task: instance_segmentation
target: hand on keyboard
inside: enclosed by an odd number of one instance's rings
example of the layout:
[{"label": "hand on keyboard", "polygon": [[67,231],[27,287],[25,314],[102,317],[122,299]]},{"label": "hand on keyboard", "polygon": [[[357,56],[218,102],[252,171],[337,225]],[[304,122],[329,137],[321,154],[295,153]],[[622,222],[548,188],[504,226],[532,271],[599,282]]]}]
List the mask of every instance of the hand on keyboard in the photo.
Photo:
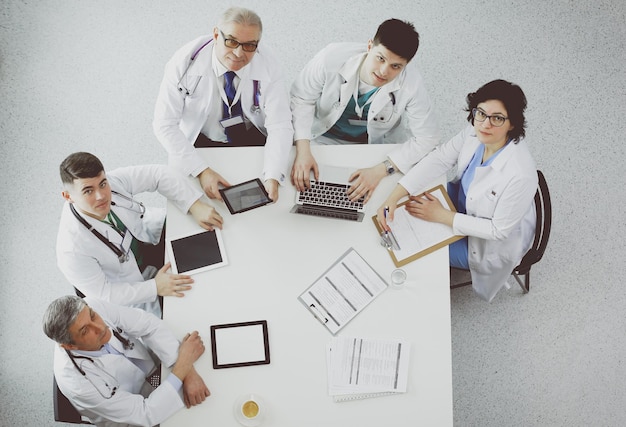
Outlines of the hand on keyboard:
[{"label": "hand on keyboard", "polygon": [[348,197],[353,201],[359,199],[364,199],[363,203],[367,203],[382,178],[384,178],[387,174],[384,166],[382,163],[370,168],[360,169],[354,172],[349,179],[352,184],[348,190]]}]

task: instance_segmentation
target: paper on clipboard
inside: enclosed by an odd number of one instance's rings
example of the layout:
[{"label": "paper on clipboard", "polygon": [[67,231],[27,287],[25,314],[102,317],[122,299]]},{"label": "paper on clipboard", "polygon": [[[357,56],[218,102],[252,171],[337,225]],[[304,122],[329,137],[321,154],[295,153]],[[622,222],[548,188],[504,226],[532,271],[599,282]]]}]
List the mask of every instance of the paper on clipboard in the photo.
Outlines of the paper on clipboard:
[{"label": "paper on clipboard", "polygon": [[379,275],[354,249],[350,248],[303,293],[299,296],[300,300],[311,313],[334,335],[360,312],[383,291],[389,286]]},{"label": "paper on clipboard", "polygon": [[[394,220],[388,223],[398,244],[399,249],[388,248],[389,253],[396,267],[400,267],[463,238],[463,236],[455,235],[451,227],[443,224],[426,221],[412,216],[404,208],[408,201],[399,205],[394,213]],[[439,185],[425,192],[437,198],[447,210],[456,211],[443,185]],[[383,232],[374,215],[373,220],[379,233]]]}]

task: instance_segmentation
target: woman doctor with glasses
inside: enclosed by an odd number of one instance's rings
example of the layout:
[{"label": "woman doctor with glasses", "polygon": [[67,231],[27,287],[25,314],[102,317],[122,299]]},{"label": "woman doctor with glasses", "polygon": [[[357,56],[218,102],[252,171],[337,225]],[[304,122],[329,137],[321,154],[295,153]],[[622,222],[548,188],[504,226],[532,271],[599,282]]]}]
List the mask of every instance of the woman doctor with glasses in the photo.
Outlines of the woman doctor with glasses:
[{"label": "woman doctor with glasses", "polygon": [[[467,236],[449,246],[450,266],[470,270],[474,290],[483,300],[491,301],[502,287],[531,245],[534,237],[536,218],[534,202],[538,181],[535,163],[524,140],[526,98],[520,87],[504,80],[493,80],[467,96],[468,126],[447,142],[438,147],[412,168],[401,180],[378,211],[378,221],[385,230],[392,230],[394,211],[400,199],[410,196],[406,209],[409,214],[423,220],[445,224],[453,228],[454,234]],[[453,168],[457,168],[454,177],[448,184],[448,192],[457,212],[444,209],[438,199],[424,192],[433,182]],[[385,206],[389,209],[385,219]]]}]

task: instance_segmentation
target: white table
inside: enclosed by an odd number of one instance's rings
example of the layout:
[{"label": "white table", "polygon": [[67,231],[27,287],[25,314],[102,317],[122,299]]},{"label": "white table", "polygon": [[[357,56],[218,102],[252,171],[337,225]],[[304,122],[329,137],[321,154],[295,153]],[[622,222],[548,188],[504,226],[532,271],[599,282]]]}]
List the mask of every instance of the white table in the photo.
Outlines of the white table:
[{"label": "white table", "polygon": [[[263,427],[375,426],[452,426],[451,334],[448,256],[447,249],[437,251],[406,266],[409,281],[402,290],[387,289],[339,332],[339,336],[359,336],[373,338],[399,337],[409,339],[412,345],[407,393],[347,402],[335,403],[327,392],[325,347],[332,337],[325,327],[298,301],[297,297],[349,248],[353,247],[389,283],[394,264],[382,246],[371,218],[397,181],[398,175],[382,181],[368,204],[366,217],[361,223],[291,214],[296,189],[288,182],[282,189],[277,203],[232,216],[223,204],[216,203],[224,219],[223,238],[229,261],[228,266],[196,275],[194,288],[182,298],[165,298],[164,320],[179,338],[192,329],[200,332],[207,350],[195,365],[213,394],[202,405],[182,410],[161,426],[168,427],[214,426],[218,427],[239,426],[233,415],[233,404],[242,394],[255,393],[262,397],[267,407]],[[271,364],[214,370],[212,366],[209,325],[250,321],[268,320]],[[264,149],[257,147],[204,148],[203,153],[218,172],[233,184],[260,176]],[[342,166],[367,167],[379,162],[392,147],[383,145],[315,146],[313,152],[318,162]],[[168,204],[168,235],[174,235],[198,229],[193,220]]]}]

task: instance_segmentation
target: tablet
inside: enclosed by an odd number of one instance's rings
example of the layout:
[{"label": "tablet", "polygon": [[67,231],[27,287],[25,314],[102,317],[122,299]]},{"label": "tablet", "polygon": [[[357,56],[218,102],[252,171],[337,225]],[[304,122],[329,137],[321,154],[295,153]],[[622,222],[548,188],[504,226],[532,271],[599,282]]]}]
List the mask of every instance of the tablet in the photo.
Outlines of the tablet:
[{"label": "tablet", "polygon": [[223,249],[223,242],[220,229],[216,229],[212,231],[203,230],[174,239],[168,239],[166,245],[172,270],[176,274],[193,274],[217,268],[228,264],[225,252]]},{"label": "tablet", "polygon": [[210,329],[211,333],[211,342],[213,357],[213,368],[217,369],[255,365],[270,364],[270,359],[267,321],[265,320],[247,322],[216,325],[211,325]]},{"label": "tablet", "polygon": [[219,191],[231,214],[241,213],[270,203],[272,202],[261,181],[257,178],[252,180],[237,184],[227,188],[221,189]]}]

